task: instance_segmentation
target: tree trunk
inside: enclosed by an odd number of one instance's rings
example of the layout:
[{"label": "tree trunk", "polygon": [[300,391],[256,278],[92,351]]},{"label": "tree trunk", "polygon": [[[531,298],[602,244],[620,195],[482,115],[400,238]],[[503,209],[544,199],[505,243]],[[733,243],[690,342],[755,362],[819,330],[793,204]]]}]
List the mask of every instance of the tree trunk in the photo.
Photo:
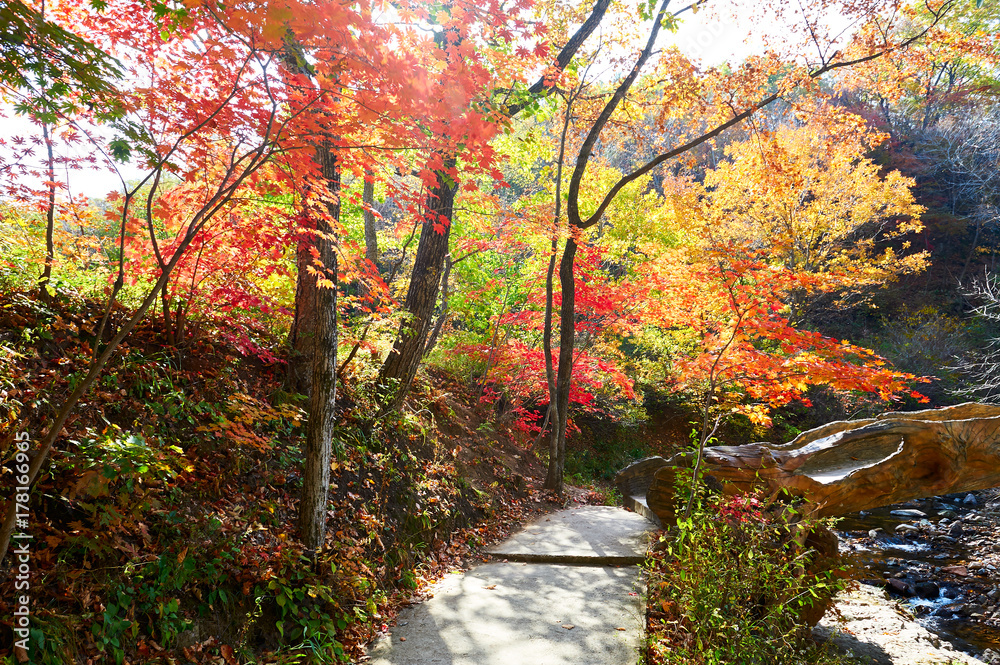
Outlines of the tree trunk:
[{"label": "tree trunk", "polygon": [[364,224],[365,242],[366,251],[365,252],[366,259],[372,263],[377,269],[377,264],[379,256],[377,234],[375,225],[376,221],[375,215],[372,209],[374,202],[374,175],[370,170],[366,170],[362,196]]},{"label": "tree trunk", "polygon": [[[907,413],[888,413],[866,420],[836,422],[808,431],[786,444],[753,443],[741,446],[708,447],[704,452],[705,471],[726,494],[757,491],[773,494],[785,491],[808,502],[805,511],[816,517],[838,516],[921,498],[984,489],[1000,485],[1000,405],[964,404],[958,406]],[[673,520],[675,505],[673,477],[678,468],[691,465],[690,453],[656,465],[646,497],[650,509],[664,522]],[[619,477],[635,483],[626,469]],[[648,460],[642,472],[651,473]]]},{"label": "tree trunk", "polygon": [[329,219],[319,216],[314,244],[319,256],[313,261],[314,271],[304,271],[313,300],[312,321],[312,353],[310,411],[304,454],[303,484],[299,512],[299,527],[306,550],[314,552],[324,543],[328,492],[330,480],[330,464],[335,415],[337,357],[337,328],[336,313],[337,291],[337,258],[333,223],[339,218],[339,206],[340,174],[335,155],[327,144],[317,149],[316,159],[320,164],[323,178],[332,198],[326,203]]},{"label": "tree trunk", "polygon": [[[373,276],[379,273],[378,260],[379,256],[377,232],[375,227],[376,219],[372,207],[374,203],[374,191],[375,187],[373,171],[366,169],[364,179],[362,196],[365,246],[365,257]],[[363,298],[370,298],[372,291],[372,287],[369,279],[362,277],[359,281],[359,295]]]},{"label": "tree trunk", "polygon": [[311,395],[313,349],[315,345],[318,307],[315,277],[309,274],[309,268],[313,263],[312,248],[316,246],[316,237],[311,234],[314,227],[308,230],[309,234],[298,242],[296,259],[297,275],[294,318],[289,334],[288,342],[293,352],[289,360],[285,383],[287,389],[307,395]]},{"label": "tree trunk", "polygon": [[42,126],[47,155],[46,176],[48,180],[46,185],[48,192],[46,208],[46,227],[45,238],[46,252],[43,271],[39,279],[39,296],[41,301],[48,304],[51,300],[51,295],[49,289],[54,258],[55,193],[56,187],[54,169],[54,155],[53,146],[48,124],[44,122]]},{"label": "tree trunk", "polygon": [[449,307],[450,285],[449,280],[453,264],[450,254],[445,257],[444,272],[441,281],[441,296],[440,294],[441,308],[439,314],[423,350],[423,357],[425,358],[429,355],[436,345],[444,326],[450,314]]},{"label": "tree trunk", "polygon": [[[449,249],[450,231],[457,185],[442,173],[436,186],[429,192],[412,274],[404,305],[408,318],[402,322],[392,349],[381,370],[378,381],[382,395],[382,412],[386,413],[399,407],[406,395],[420,362],[437,303],[443,265]],[[455,167],[455,157],[449,157],[445,163],[448,170]],[[444,227],[436,231],[435,225]]]},{"label": "tree trunk", "polygon": [[562,299],[560,313],[560,342],[556,384],[556,401],[554,411],[553,428],[550,440],[550,458],[544,487],[562,493],[565,455],[566,430],[568,423],[568,407],[572,376],[573,354],[575,342],[575,281],[573,268],[577,244],[571,236],[566,242],[562,256],[559,271]]}]

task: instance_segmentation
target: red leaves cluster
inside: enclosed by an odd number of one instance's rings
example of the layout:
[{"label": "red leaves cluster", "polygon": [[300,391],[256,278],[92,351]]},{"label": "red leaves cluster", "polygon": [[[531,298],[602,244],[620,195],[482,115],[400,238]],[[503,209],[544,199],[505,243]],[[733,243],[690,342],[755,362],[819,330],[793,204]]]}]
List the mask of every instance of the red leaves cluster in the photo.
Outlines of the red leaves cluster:
[{"label": "red leaves cluster", "polygon": [[763,519],[762,510],[762,504],[758,498],[750,495],[736,495],[722,500],[718,507],[721,515],[725,518],[732,521],[745,523],[749,522],[756,523]]}]

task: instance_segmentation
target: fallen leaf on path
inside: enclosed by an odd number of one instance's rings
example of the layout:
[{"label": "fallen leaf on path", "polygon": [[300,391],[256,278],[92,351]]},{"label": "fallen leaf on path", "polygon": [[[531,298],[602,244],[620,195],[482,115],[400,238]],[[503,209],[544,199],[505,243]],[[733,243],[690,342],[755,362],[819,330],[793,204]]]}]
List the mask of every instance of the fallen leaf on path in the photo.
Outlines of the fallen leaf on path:
[{"label": "fallen leaf on path", "polygon": [[494,584],[484,587],[484,588],[488,590],[492,590],[496,589],[497,585],[495,584]]},{"label": "fallen leaf on path", "polygon": [[615,629],[618,631],[626,631],[626,628],[622,627],[619,627]]},{"label": "fallen leaf on path", "polygon": [[564,624],[561,626],[565,629],[570,630],[574,628],[576,626],[569,624]]}]

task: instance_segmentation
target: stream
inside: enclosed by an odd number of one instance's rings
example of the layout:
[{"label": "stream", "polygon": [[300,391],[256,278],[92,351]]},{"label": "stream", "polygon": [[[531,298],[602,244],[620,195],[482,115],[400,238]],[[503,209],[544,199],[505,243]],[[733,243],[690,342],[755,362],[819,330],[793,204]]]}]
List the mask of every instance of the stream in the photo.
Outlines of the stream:
[{"label": "stream", "polygon": [[904,601],[923,626],[960,649],[993,665],[1000,665],[1000,491],[990,490],[913,501],[847,516],[837,522],[835,529],[840,540],[840,549],[851,575],[859,581],[886,588],[890,595]]}]

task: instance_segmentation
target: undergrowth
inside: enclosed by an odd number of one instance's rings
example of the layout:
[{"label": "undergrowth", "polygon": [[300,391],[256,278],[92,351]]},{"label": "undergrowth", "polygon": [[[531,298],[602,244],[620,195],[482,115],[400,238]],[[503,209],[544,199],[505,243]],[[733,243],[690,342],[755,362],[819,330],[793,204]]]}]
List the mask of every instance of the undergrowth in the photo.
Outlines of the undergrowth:
[{"label": "undergrowth", "polygon": [[[179,348],[163,344],[155,320],[148,320],[127,339],[106,372],[74,412],[31,493],[31,636],[27,662],[51,665],[91,662],[118,665],[185,663],[337,663],[361,658],[365,642],[387,627],[397,609],[426,582],[469,557],[474,549],[508,529],[529,501],[498,486],[488,495],[473,488],[459,475],[453,453],[434,444],[433,424],[414,416],[365,425],[365,414],[373,412],[364,392],[348,382],[341,386],[336,452],[332,466],[327,541],[315,558],[304,556],[296,526],[305,420],[301,396],[283,391],[281,360],[251,355],[231,342],[233,335],[205,320]],[[14,434],[25,430],[36,440],[52,412],[80,378],[96,344],[100,303],[64,291],[49,305],[17,292],[0,294],[0,477],[10,488]],[[0,665],[20,664],[11,650],[14,580],[7,576],[0,580]]]},{"label": "undergrowth", "polygon": [[702,498],[688,519],[680,518],[673,529],[661,536],[649,562],[648,641],[647,665],[794,665],[798,664],[829,665],[843,662],[840,657],[817,645],[810,639],[809,620],[844,585],[832,563],[807,545],[799,545],[795,535],[823,525],[801,520],[789,527],[789,507],[765,506],[760,499],[739,496],[727,498]]}]

